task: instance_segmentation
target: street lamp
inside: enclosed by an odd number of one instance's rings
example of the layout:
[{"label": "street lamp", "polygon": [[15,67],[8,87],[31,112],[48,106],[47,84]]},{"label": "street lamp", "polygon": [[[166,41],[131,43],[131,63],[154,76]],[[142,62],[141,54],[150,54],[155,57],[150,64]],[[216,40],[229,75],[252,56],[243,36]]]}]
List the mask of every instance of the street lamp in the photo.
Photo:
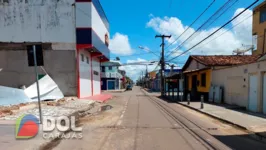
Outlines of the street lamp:
[{"label": "street lamp", "polygon": [[160,57],[160,56],[146,47],[140,46],[138,48],[146,51],[154,54],[155,55]]}]

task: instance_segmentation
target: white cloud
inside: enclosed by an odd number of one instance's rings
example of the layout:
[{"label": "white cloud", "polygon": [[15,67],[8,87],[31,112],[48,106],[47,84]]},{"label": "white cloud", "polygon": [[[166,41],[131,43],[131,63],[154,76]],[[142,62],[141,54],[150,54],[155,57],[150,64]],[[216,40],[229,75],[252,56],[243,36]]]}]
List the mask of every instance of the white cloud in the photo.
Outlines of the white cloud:
[{"label": "white cloud", "polygon": [[130,45],[128,36],[126,35],[124,35],[120,33],[115,33],[115,34],[112,38],[111,40],[110,38],[110,43],[109,47],[111,51],[111,53],[115,54],[124,55],[129,55],[133,53],[133,50]]},{"label": "white cloud", "polygon": [[[252,17],[249,19],[246,18],[253,14],[251,10],[247,10],[246,12],[240,15],[237,19],[232,22],[232,26],[239,25],[231,30],[223,34],[223,35],[212,41],[211,40],[220,35],[228,29],[222,29],[213,36],[191,51],[192,54],[216,55],[223,54],[232,54],[232,51],[238,48],[240,48],[242,44],[251,45],[252,41]],[[161,34],[171,34],[172,38],[167,41],[170,42],[174,42],[174,40],[188,28],[188,31],[175,42],[172,47],[175,47],[182,42],[197,29],[189,28],[183,24],[181,20],[175,17],[166,17],[162,18],[158,17],[152,17],[146,26],[153,29],[157,32]],[[206,37],[219,28],[220,27],[214,27],[207,30],[202,30],[197,33],[183,46],[183,50],[190,48]],[[172,54],[172,56],[175,56],[182,52],[180,47],[177,52]],[[243,10],[243,8],[236,9],[235,16]],[[239,24],[242,20],[243,22]],[[247,20],[243,21],[244,19]]]},{"label": "white cloud", "polygon": [[[134,81],[138,80],[141,75],[142,75],[142,71],[145,76],[146,70],[146,66],[144,65],[127,65],[125,66],[121,66],[120,69],[122,69],[126,71],[126,75],[128,76]],[[142,59],[140,58],[136,58],[138,59],[131,60],[127,60],[126,64],[127,63],[131,63],[144,62],[148,62],[149,60]],[[152,64],[154,65],[148,65],[148,72],[153,71],[154,69],[157,65],[157,63]]]}]

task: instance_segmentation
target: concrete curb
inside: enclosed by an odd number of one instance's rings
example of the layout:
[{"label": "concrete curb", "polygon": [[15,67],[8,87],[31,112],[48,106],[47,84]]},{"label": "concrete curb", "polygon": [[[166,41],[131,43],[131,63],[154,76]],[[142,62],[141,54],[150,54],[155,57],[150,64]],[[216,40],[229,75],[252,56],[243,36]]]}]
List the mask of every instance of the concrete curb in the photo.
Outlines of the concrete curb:
[{"label": "concrete curb", "polygon": [[122,89],[124,90],[111,91],[105,91],[103,92],[116,93],[122,93],[126,91],[126,89]]},{"label": "concrete curb", "polygon": [[258,140],[265,142],[266,142],[266,138],[265,136],[260,134],[261,133],[256,133],[247,129],[246,127],[240,125],[224,119],[220,117],[214,115],[200,110],[190,106],[184,104],[179,102],[176,102],[179,104],[185,107],[189,108],[193,110],[201,113],[213,118],[221,121],[231,125],[236,126],[236,127],[241,129],[244,130],[250,134],[251,134],[252,137],[257,139]]},{"label": "concrete curb", "polygon": [[[75,116],[76,120],[77,123],[82,116],[86,115],[86,112],[90,110],[94,107],[96,102],[94,102],[90,104],[90,106],[79,110],[77,110],[74,112],[68,115],[69,119],[71,116]],[[38,149],[43,150],[47,147],[53,142],[58,140],[60,138],[52,138],[48,140],[44,140],[44,142],[37,146],[33,148],[30,148],[35,150]],[[65,133],[69,132],[69,130],[64,132],[59,132],[59,137],[60,137]]]}]

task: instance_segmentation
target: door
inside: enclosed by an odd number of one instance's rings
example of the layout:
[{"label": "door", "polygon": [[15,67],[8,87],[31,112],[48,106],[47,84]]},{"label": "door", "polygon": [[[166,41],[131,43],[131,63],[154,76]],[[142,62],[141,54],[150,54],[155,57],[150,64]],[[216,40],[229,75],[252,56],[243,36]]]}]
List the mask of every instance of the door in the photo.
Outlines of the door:
[{"label": "door", "polygon": [[109,80],[107,81],[108,89],[109,90],[115,90],[115,81],[111,80]]},{"label": "door", "polygon": [[193,75],[192,78],[192,89],[197,89],[197,75]]},{"label": "door", "polygon": [[266,114],[266,73],[264,73],[263,78],[263,113]]},{"label": "door", "polygon": [[249,78],[249,107],[248,107],[250,111],[255,112],[257,112],[257,99],[258,101],[257,93],[258,89],[257,82],[258,84],[258,79],[257,75],[250,75]]},{"label": "door", "polygon": [[193,75],[192,78],[192,83],[191,96],[192,100],[197,100],[198,99],[197,86],[197,75]]}]

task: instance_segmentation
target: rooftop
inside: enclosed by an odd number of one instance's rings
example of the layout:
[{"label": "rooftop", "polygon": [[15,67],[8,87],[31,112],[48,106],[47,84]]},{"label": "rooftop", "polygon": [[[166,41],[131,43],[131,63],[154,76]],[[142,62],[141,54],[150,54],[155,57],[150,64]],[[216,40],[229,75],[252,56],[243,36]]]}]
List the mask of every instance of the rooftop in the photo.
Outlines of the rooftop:
[{"label": "rooftop", "polygon": [[256,62],[261,56],[262,55],[209,55],[205,56],[195,55],[190,56],[190,57],[203,64],[207,66],[223,66],[240,65],[247,64]]}]

